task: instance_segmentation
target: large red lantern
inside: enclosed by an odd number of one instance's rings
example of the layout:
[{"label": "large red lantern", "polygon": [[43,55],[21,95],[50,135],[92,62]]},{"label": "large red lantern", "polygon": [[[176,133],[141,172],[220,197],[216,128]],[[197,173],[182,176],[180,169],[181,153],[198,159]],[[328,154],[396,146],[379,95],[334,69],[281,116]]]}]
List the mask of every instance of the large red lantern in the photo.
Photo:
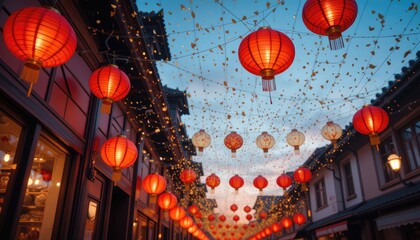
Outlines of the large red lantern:
[{"label": "large red lantern", "polygon": [[93,72],[89,79],[89,86],[93,94],[102,101],[101,112],[109,114],[111,111],[111,106],[112,102],[118,101],[126,97],[130,90],[131,86],[130,80],[126,74],[122,71],[116,65],[110,64],[111,65],[104,66],[98,69]]},{"label": "large red lantern", "polygon": [[266,186],[267,188],[268,182],[268,180],[264,177],[260,175],[258,175],[253,181],[253,185],[258,189],[261,193]]},{"label": "large red lantern", "polygon": [[194,223],[193,219],[189,216],[185,216],[184,218],[180,220],[179,224],[182,228],[187,229],[193,225]]},{"label": "large red lantern", "polygon": [[101,156],[103,161],[108,165],[113,168],[112,182],[113,181],[115,182],[121,179],[121,169],[126,168],[132,165],[136,161],[138,154],[137,148],[133,142],[129,140],[123,135],[118,135],[120,136],[113,137],[105,141],[101,149]]},{"label": "large red lantern", "polygon": [[213,173],[206,178],[206,182],[207,186],[209,186],[211,189],[211,193],[214,193],[214,188],[215,188],[220,185],[220,178],[215,174]]},{"label": "large red lantern", "polygon": [[288,69],[294,60],[295,54],[295,49],[292,41],[285,34],[267,27],[263,27],[250,34],[243,39],[239,47],[238,52],[240,62],[245,69],[251,73],[262,77],[263,91],[274,91],[276,88],[274,76]]},{"label": "large red lantern", "polygon": [[244,184],[244,180],[240,176],[236,174],[236,175],[230,178],[229,183],[231,187],[235,189],[235,193],[237,193],[240,187],[241,188]]},{"label": "large red lantern", "polygon": [[358,10],[358,8],[355,0],[307,0],[303,8],[302,18],[304,23],[309,30],[319,35],[328,36],[330,43],[330,49],[336,50],[344,47],[344,45],[341,34],[352,25],[356,18]]},{"label": "large red lantern", "polygon": [[47,68],[54,67],[61,65],[71,58],[77,46],[77,40],[75,32],[67,20],[56,10],[51,8],[37,7],[27,7],[12,13],[7,19],[3,28],[3,34],[5,45],[11,52],[15,56],[20,60],[25,62],[20,78],[30,83],[28,94],[30,96],[33,84],[37,82],[39,73],[41,67]]},{"label": "large red lantern", "polygon": [[166,181],[164,177],[156,173],[152,173],[147,176],[143,179],[142,185],[144,190],[149,194],[150,194],[150,202],[155,204],[156,200],[156,196],[161,193],[166,189]]},{"label": "large red lantern", "polygon": [[338,148],[337,141],[342,135],[342,131],[341,127],[337,124],[333,123],[332,121],[328,121],[326,125],[321,129],[321,133],[322,135],[325,139],[330,140],[333,145],[334,149]]},{"label": "large red lantern", "polygon": [[188,190],[189,189],[189,185],[194,182],[197,176],[196,175],[195,171],[189,168],[185,168],[180,174],[180,178],[182,182],[186,185],[186,189]]},{"label": "large red lantern", "polygon": [[160,194],[158,198],[158,204],[161,209],[163,209],[165,218],[167,217],[168,211],[177,206],[177,197],[171,193],[167,192],[163,192],[165,193]]},{"label": "large red lantern", "polygon": [[353,117],[353,125],[356,130],[360,133],[365,135],[369,135],[371,145],[376,145],[377,149],[379,149],[378,146],[380,143],[379,133],[385,130],[389,122],[389,118],[386,112],[382,108],[374,106],[369,105],[365,105],[362,109],[358,110]]},{"label": "large red lantern", "polygon": [[278,177],[276,181],[277,185],[281,187],[283,190],[284,195],[287,196],[287,187],[288,187],[292,184],[292,180],[291,177],[283,172],[283,174],[282,174]]},{"label": "large red lantern", "polygon": [[296,213],[293,217],[293,220],[296,224],[300,225],[306,222],[306,218],[304,214],[300,213]]},{"label": "large red lantern", "polygon": [[297,183],[301,183],[302,185],[302,190],[305,191],[306,191],[306,183],[310,181],[312,177],[312,175],[311,171],[307,168],[303,167],[299,167],[294,173],[293,175],[294,179]]},{"label": "large red lantern", "polygon": [[238,207],[236,204],[232,204],[230,207],[230,208],[233,212],[237,211]]},{"label": "large red lantern", "polygon": [[243,138],[238,134],[234,131],[233,131],[225,137],[224,142],[225,146],[229,149],[231,150],[231,156],[232,158],[236,158],[236,150],[242,147],[243,143]]},{"label": "large red lantern", "polygon": [[280,223],[275,223],[273,224],[272,224],[271,228],[274,233],[276,233],[280,231],[282,227],[281,227]]},{"label": "large red lantern", "polygon": [[192,138],[192,143],[198,150],[198,156],[202,156],[204,148],[208,147],[211,143],[211,139],[210,135],[206,133],[203,129],[200,129],[199,132],[195,133]]},{"label": "large red lantern", "polygon": [[287,228],[285,229],[289,228],[293,226],[293,221],[288,217],[284,217],[281,221],[281,225],[285,228]]},{"label": "large red lantern", "polygon": [[176,222],[181,220],[182,219],[186,216],[186,212],[183,207],[177,206],[173,208],[172,208],[169,213],[171,219]]}]

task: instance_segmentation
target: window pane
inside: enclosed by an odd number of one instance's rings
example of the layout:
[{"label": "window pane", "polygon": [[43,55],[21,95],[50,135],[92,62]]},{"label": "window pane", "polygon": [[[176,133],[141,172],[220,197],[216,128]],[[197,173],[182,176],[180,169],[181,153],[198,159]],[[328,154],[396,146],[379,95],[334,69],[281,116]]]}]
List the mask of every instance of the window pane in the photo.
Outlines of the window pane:
[{"label": "window pane", "polygon": [[407,170],[412,171],[420,167],[420,152],[419,148],[420,148],[419,142],[420,132],[420,121],[418,121],[413,124],[412,125],[407,127],[401,132],[404,148],[406,155],[409,169]]},{"label": "window pane", "polygon": [[384,177],[385,183],[397,178],[397,174],[393,171],[388,163],[387,157],[388,158],[390,154],[395,153],[394,144],[391,137],[387,139],[383,140],[380,146],[380,154],[382,162],[382,166],[384,174]]},{"label": "window pane", "polygon": [[345,178],[347,190],[347,196],[353,196],[355,193],[354,185],[353,180],[351,166],[350,162],[347,162],[344,166]]}]

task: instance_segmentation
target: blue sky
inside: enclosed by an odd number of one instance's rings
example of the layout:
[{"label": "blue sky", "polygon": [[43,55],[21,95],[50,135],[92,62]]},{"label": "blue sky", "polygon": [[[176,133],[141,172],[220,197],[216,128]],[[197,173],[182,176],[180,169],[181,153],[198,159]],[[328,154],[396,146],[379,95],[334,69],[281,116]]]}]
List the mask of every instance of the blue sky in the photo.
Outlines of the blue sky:
[{"label": "blue sky", "polygon": [[[252,180],[261,173],[270,181],[265,193],[271,195],[283,194],[274,181],[284,171],[294,171],[316,148],[330,143],[321,137],[320,130],[328,120],[333,121],[344,127],[350,122],[354,113],[370,100],[398,74],[403,66],[407,66],[410,59],[415,59],[415,53],[420,50],[420,17],[417,10],[418,1],[358,0],[358,15],[353,25],[343,33],[345,48],[335,51],[330,50],[327,37],[318,36],[309,31],[302,22],[302,8],[305,1],[262,1],[252,0],[212,1],[208,0],[192,1],[137,1],[140,12],[164,9],[164,18],[172,60],[167,62],[156,62],[163,85],[187,91],[190,110],[190,116],[182,116],[190,137],[200,129],[204,129],[212,136],[212,145],[204,151],[204,157],[194,159],[203,163],[205,177],[214,172],[221,178],[222,182],[215,195],[208,197],[216,198],[219,208],[215,211],[224,213],[229,217],[234,215],[228,208],[234,202],[242,209],[246,205],[253,205],[259,191],[252,186]],[[276,76],[277,90],[272,93],[273,104],[270,104],[268,93],[262,91],[261,78],[248,73],[239,63],[237,51],[242,38],[263,26],[269,26],[288,35],[295,45],[296,55],[293,63],[289,69]],[[244,146],[238,150],[238,158],[232,159],[222,140],[231,131],[237,131],[244,139]],[[294,127],[306,134],[306,139],[299,156],[293,155],[293,148],[286,144],[285,137]],[[276,144],[265,159],[262,152],[255,144],[255,139],[263,131],[267,131],[276,138]],[[245,178],[245,185],[237,196],[228,184],[228,179],[236,173]]]}]

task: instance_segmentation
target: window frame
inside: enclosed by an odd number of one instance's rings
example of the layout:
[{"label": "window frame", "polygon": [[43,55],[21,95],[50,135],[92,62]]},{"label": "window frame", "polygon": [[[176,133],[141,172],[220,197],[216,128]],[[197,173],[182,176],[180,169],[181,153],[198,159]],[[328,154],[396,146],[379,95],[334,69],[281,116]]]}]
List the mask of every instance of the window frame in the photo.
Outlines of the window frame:
[{"label": "window frame", "polygon": [[[398,142],[401,149],[402,163],[401,170],[406,174],[410,174],[420,172],[420,136],[420,131],[413,136],[406,140],[403,135],[405,130],[409,128],[412,133],[417,131],[415,129],[416,124],[420,123],[420,118],[417,117],[410,121],[402,127],[398,129],[396,133],[398,137]],[[407,145],[407,141],[411,144],[417,144],[417,148],[411,146],[410,153],[411,151],[411,155],[408,152]],[[417,149],[417,154],[419,157],[419,159],[414,159],[410,159],[410,157],[415,155],[414,149]],[[414,165],[417,165],[412,168],[410,162],[412,160]]]},{"label": "window frame", "polygon": [[318,181],[314,184],[315,196],[315,197],[316,203],[315,201],[316,206],[316,210],[318,211],[328,206],[328,200],[326,190],[325,179],[324,177]]},{"label": "window frame", "polygon": [[[350,200],[356,197],[356,190],[355,186],[353,170],[352,169],[352,165],[350,160],[346,160],[342,165],[342,168],[343,176],[345,180],[345,183],[344,183],[346,191],[346,196],[347,200]],[[348,174],[347,170],[351,171]]]}]

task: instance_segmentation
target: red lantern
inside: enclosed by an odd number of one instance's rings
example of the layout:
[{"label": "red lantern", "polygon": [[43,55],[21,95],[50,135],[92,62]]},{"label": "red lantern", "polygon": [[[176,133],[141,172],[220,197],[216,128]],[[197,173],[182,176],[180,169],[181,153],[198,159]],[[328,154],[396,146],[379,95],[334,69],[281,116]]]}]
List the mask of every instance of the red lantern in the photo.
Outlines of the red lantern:
[{"label": "red lantern", "polygon": [[233,218],[234,221],[237,222],[239,221],[240,217],[237,215],[236,214]]},{"label": "red lantern", "polygon": [[233,131],[225,137],[224,142],[225,146],[229,149],[231,150],[231,156],[232,158],[236,158],[236,150],[242,147],[243,143],[243,138],[238,134],[234,131]]},{"label": "red lantern", "polygon": [[222,214],[222,215],[219,216],[219,220],[222,222],[224,222],[226,220],[226,216]]},{"label": "red lantern", "polygon": [[282,228],[280,224],[281,223],[275,223],[273,224],[272,224],[271,228],[274,233],[276,233],[282,230],[280,229]]},{"label": "red lantern", "polygon": [[215,220],[215,218],[214,214],[210,214],[209,216],[208,214],[208,220],[211,222]]},{"label": "red lantern", "polygon": [[197,219],[201,219],[202,218],[202,214],[199,210],[196,214],[195,212],[195,216]]},{"label": "red lantern", "polygon": [[247,205],[247,206],[244,207],[244,211],[247,213],[249,213],[251,211],[251,207]]},{"label": "red lantern", "polygon": [[190,207],[189,205],[188,212],[194,215],[195,214],[199,211],[198,207],[195,205],[191,205]]},{"label": "red lantern", "polygon": [[246,217],[247,220],[250,221],[252,220],[253,216],[251,214],[247,214]]},{"label": "red lantern", "polygon": [[259,214],[259,218],[262,219],[266,219],[268,215],[267,214],[265,211],[261,211]]},{"label": "red lantern", "polygon": [[183,183],[186,184],[186,190],[190,189],[189,188],[189,185],[195,181],[196,177],[196,172],[189,168],[185,168],[180,174],[180,178]]},{"label": "red lantern", "polygon": [[186,216],[182,219],[181,219],[179,223],[182,228],[187,229],[193,225],[194,223],[193,219],[191,218],[192,217]]},{"label": "red lantern", "polygon": [[177,197],[174,195],[168,192],[167,192],[160,194],[158,198],[158,204],[160,208],[164,210],[165,219],[168,213],[168,210],[170,210],[175,207],[176,207],[177,201]]},{"label": "red lantern", "polygon": [[245,231],[248,227],[248,225],[244,224],[243,227],[243,228]]},{"label": "red lantern", "polygon": [[230,207],[230,208],[234,213],[238,208],[238,206],[236,204],[232,204]]},{"label": "red lantern", "polygon": [[143,188],[149,195],[150,193],[150,202],[155,204],[156,200],[156,196],[161,193],[166,189],[166,181],[164,177],[156,173],[152,173],[145,177],[142,183]]},{"label": "red lantern", "polygon": [[283,172],[283,174],[278,177],[276,181],[279,187],[283,188],[284,195],[287,196],[287,191],[286,189],[292,184],[292,180],[291,177]]},{"label": "red lantern", "polygon": [[234,188],[236,193],[238,192],[239,188],[240,188],[244,185],[244,181],[240,176],[236,174],[236,175],[230,178],[229,183],[232,188]]},{"label": "red lantern", "polygon": [[[234,229],[238,229],[239,227],[236,223],[233,227]],[[239,220],[239,219],[238,218],[238,220]]]},{"label": "red lantern", "polygon": [[267,188],[268,182],[268,180],[264,177],[260,175],[258,175],[253,181],[253,185],[258,189],[261,193],[266,186]]},{"label": "red lantern", "polygon": [[112,182],[113,181],[115,182],[121,179],[121,169],[129,167],[137,160],[138,153],[136,145],[125,137],[124,135],[118,135],[120,136],[110,138],[110,139],[106,140],[101,149],[101,156],[103,161],[108,165],[113,168]]},{"label": "red lantern", "polygon": [[3,35],[5,44],[12,54],[22,61],[24,61],[24,66],[20,78],[30,83],[29,89],[27,95],[30,96],[33,84],[37,82],[39,73],[41,67],[48,68],[55,67],[63,64],[71,58],[77,46],[77,40],[75,32],[67,20],[56,10],[51,8],[37,7],[27,7],[11,14],[7,19],[3,28]]},{"label": "red lantern", "polygon": [[101,112],[109,114],[111,111],[111,106],[112,102],[118,101],[126,97],[130,90],[131,86],[130,80],[126,74],[122,71],[115,65],[111,64],[106,66],[105,66],[98,69],[93,72],[89,79],[89,86],[93,94],[102,101]]},{"label": "red lantern", "polygon": [[304,215],[301,213],[297,213],[293,216],[293,220],[296,224],[300,225],[306,222],[306,218],[305,215]]},{"label": "red lantern", "polygon": [[356,18],[358,10],[357,5],[355,0],[307,0],[303,8],[302,18],[304,23],[309,30],[319,35],[328,36],[331,50],[336,50],[344,47],[344,45],[341,34],[352,25]]},{"label": "red lantern", "polygon": [[228,225],[227,223],[225,226],[226,229],[229,229],[230,227],[229,223]]},{"label": "red lantern", "polygon": [[289,68],[293,61],[295,56],[295,49],[293,43],[285,34],[267,27],[263,27],[258,30],[250,34],[243,39],[239,47],[238,53],[240,62],[245,69],[251,73],[262,77],[263,91],[272,91],[276,90],[274,76],[284,71]]},{"label": "red lantern", "polygon": [[301,183],[302,185],[302,190],[305,191],[306,191],[306,183],[310,181],[312,177],[312,175],[311,171],[307,168],[303,167],[299,167],[294,173],[293,175],[294,179],[297,183]]},{"label": "red lantern", "polygon": [[387,114],[382,108],[374,106],[369,105],[365,105],[362,109],[358,110],[353,117],[353,125],[356,130],[360,133],[365,135],[369,135],[371,145],[376,145],[377,149],[379,150],[380,139],[378,134],[386,129],[389,122],[389,119]]},{"label": "red lantern", "polygon": [[282,226],[287,229],[288,228],[292,227],[293,225],[293,221],[288,217],[284,217],[281,221]]},{"label": "red lantern", "polygon": [[215,174],[213,173],[206,178],[206,181],[207,187],[208,185],[211,189],[211,193],[214,193],[214,188],[220,185],[220,178]]},{"label": "red lantern", "polygon": [[198,227],[194,224],[191,225],[191,226],[187,228],[187,231],[191,234],[195,233],[198,229]]},{"label": "red lantern", "polygon": [[264,229],[264,233],[268,236],[272,233],[271,227],[267,227]]},{"label": "red lantern", "polygon": [[185,209],[179,206],[175,206],[177,207],[172,208],[169,213],[170,217],[173,221],[179,221],[185,217],[186,215],[186,211],[184,210]]}]

